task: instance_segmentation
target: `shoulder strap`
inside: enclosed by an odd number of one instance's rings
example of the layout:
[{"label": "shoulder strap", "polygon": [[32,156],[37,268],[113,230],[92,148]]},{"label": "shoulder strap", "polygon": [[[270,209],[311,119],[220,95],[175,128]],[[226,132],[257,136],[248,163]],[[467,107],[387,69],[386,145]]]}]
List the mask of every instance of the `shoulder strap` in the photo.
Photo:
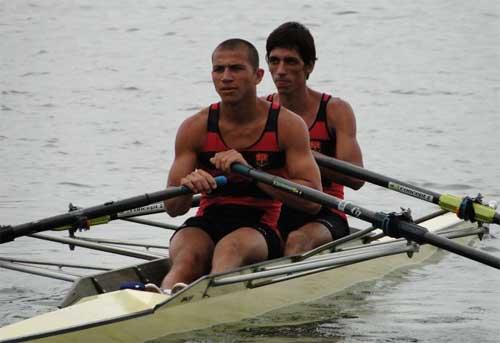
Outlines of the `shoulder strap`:
[{"label": "shoulder strap", "polygon": [[326,110],[328,101],[331,99],[331,95],[329,95],[325,93],[323,93],[317,115],[317,119],[321,121],[326,121],[326,115],[327,111]]},{"label": "shoulder strap", "polygon": [[277,132],[278,124],[278,117],[281,107],[278,103],[273,102],[270,107],[269,109],[268,118],[266,125],[265,131],[272,131]]},{"label": "shoulder strap", "polygon": [[219,113],[220,103],[215,103],[211,105],[210,106],[209,110],[207,128],[208,132],[218,132],[218,125]]}]

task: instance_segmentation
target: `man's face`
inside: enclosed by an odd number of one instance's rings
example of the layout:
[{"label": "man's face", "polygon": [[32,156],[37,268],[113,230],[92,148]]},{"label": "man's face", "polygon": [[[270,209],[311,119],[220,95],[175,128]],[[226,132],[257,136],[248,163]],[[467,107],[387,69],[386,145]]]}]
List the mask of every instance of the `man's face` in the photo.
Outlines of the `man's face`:
[{"label": "man's face", "polygon": [[212,79],[216,90],[223,102],[234,103],[242,100],[248,94],[256,94],[256,86],[262,79],[263,73],[263,69],[254,70],[249,61],[247,49],[243,47],[239,49],[219,49],[215,51],[212,57]]},{"label": "man's face", "polygon": [[306,65],[298,53],[295,49],[281,48],[274,48],[270,53],[268,59],[268,67],[279,93],[288,94],[298,87],[305,85],[308,75],[312,72],[313,66]]}]

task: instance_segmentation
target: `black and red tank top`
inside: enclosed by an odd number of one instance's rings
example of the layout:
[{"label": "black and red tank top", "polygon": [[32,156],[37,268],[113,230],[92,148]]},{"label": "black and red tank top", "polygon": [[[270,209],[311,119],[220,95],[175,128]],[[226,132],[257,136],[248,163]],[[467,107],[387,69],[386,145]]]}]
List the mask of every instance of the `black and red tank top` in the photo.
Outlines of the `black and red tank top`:
[{"label": "black and red tank top", "polygon": [[[209,206],[220,205],[235,205],[251,207],[260,210],[262,214],[260,221],[277,231],[277,224],[281,207],[281,201],[272,198],[258,187],[250,178],[237,174],[232,173],[228,176],[228,185],[220,188],[209,194],[202,196],[197,214],[198,216],[203,215]],[[246,148],[238,150],[249,164],[253,167],[277,175],[283,175],[286,160],[284,151],[280,149],[277,130],[278,126],[278,117],[280,110],[280,104],[271,104],[266,124],[262,133],[256,142]],[[198,154],[198,167],[215,176],[222,175],[221,171],[216,168],[210,161],[215,153],[232,149],[224,141],[220,133],[219,126],[220,103],[210,105],[209,109],[206,138],[200,152]]]},{"label": "black and red tank top", "polygon": [[[311,150],[316,151],[331,157],[336,157],[336,138],[335,129],[333,128],[328,129],[327,120],[327,105],[332,96],[324,93],[323,92],[318,111],[315,120],[309,128]],[[323,191],[340,199],[344,199],[344,186],[322,178]],[[274,94],[270,94],[267,98],[268,101],[273,102]],[[334,210],[338,213],[345,217],[345,213]]]}]

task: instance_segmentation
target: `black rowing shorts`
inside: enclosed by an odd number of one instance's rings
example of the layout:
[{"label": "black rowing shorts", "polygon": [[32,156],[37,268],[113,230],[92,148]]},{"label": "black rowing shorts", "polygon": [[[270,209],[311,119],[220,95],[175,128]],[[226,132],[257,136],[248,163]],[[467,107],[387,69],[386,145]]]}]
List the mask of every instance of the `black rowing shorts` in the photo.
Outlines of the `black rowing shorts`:
[{"label": "black rowing shorts", "polygon": [[349,234],[349,229],[348,222],[338,214],[323,206],[317,214],[312,215],[283,205],[278,223],[278,225],[282,236],[285,242],[289,234],[289,233],[297,229],[310,222],[316,222],[321,224],[329,230],[332,236],[332,240],[336,240]]},{"label": "black rowing shorts", "polygon": [[196,227],[200,228],[210,236],[215,244],[228,234],[242,227],[249,227],[255,229],[263,235],[266,241],[268,249],[268,258],[271,259],[282,256],[282,252],[283,246],[281,238],[277,232],[267,225],[260,222],[262,215],[262,210],[246,206],[234,205],[215,205],[207,208],[202,216],[196,216],[188,218],[178,229],[176,232],[187,227]]}]

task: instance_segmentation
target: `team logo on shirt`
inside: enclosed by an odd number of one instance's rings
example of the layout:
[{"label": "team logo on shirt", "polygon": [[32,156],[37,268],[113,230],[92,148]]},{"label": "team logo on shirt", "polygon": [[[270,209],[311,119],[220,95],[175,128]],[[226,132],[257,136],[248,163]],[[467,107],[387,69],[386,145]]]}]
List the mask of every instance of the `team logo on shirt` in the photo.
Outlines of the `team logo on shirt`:
[{"label": "team logo on shirt", "polygon": [[256,165],[257,167],[262,168],[269,164],[269,154],[260,152],[255,155],[255,159]]},{"label": "team logo on shirt", "polygon": [[321,151],[321,142],[316,140],[311,140],[310,142],[310,146],[311,150],[319,152]]}]

